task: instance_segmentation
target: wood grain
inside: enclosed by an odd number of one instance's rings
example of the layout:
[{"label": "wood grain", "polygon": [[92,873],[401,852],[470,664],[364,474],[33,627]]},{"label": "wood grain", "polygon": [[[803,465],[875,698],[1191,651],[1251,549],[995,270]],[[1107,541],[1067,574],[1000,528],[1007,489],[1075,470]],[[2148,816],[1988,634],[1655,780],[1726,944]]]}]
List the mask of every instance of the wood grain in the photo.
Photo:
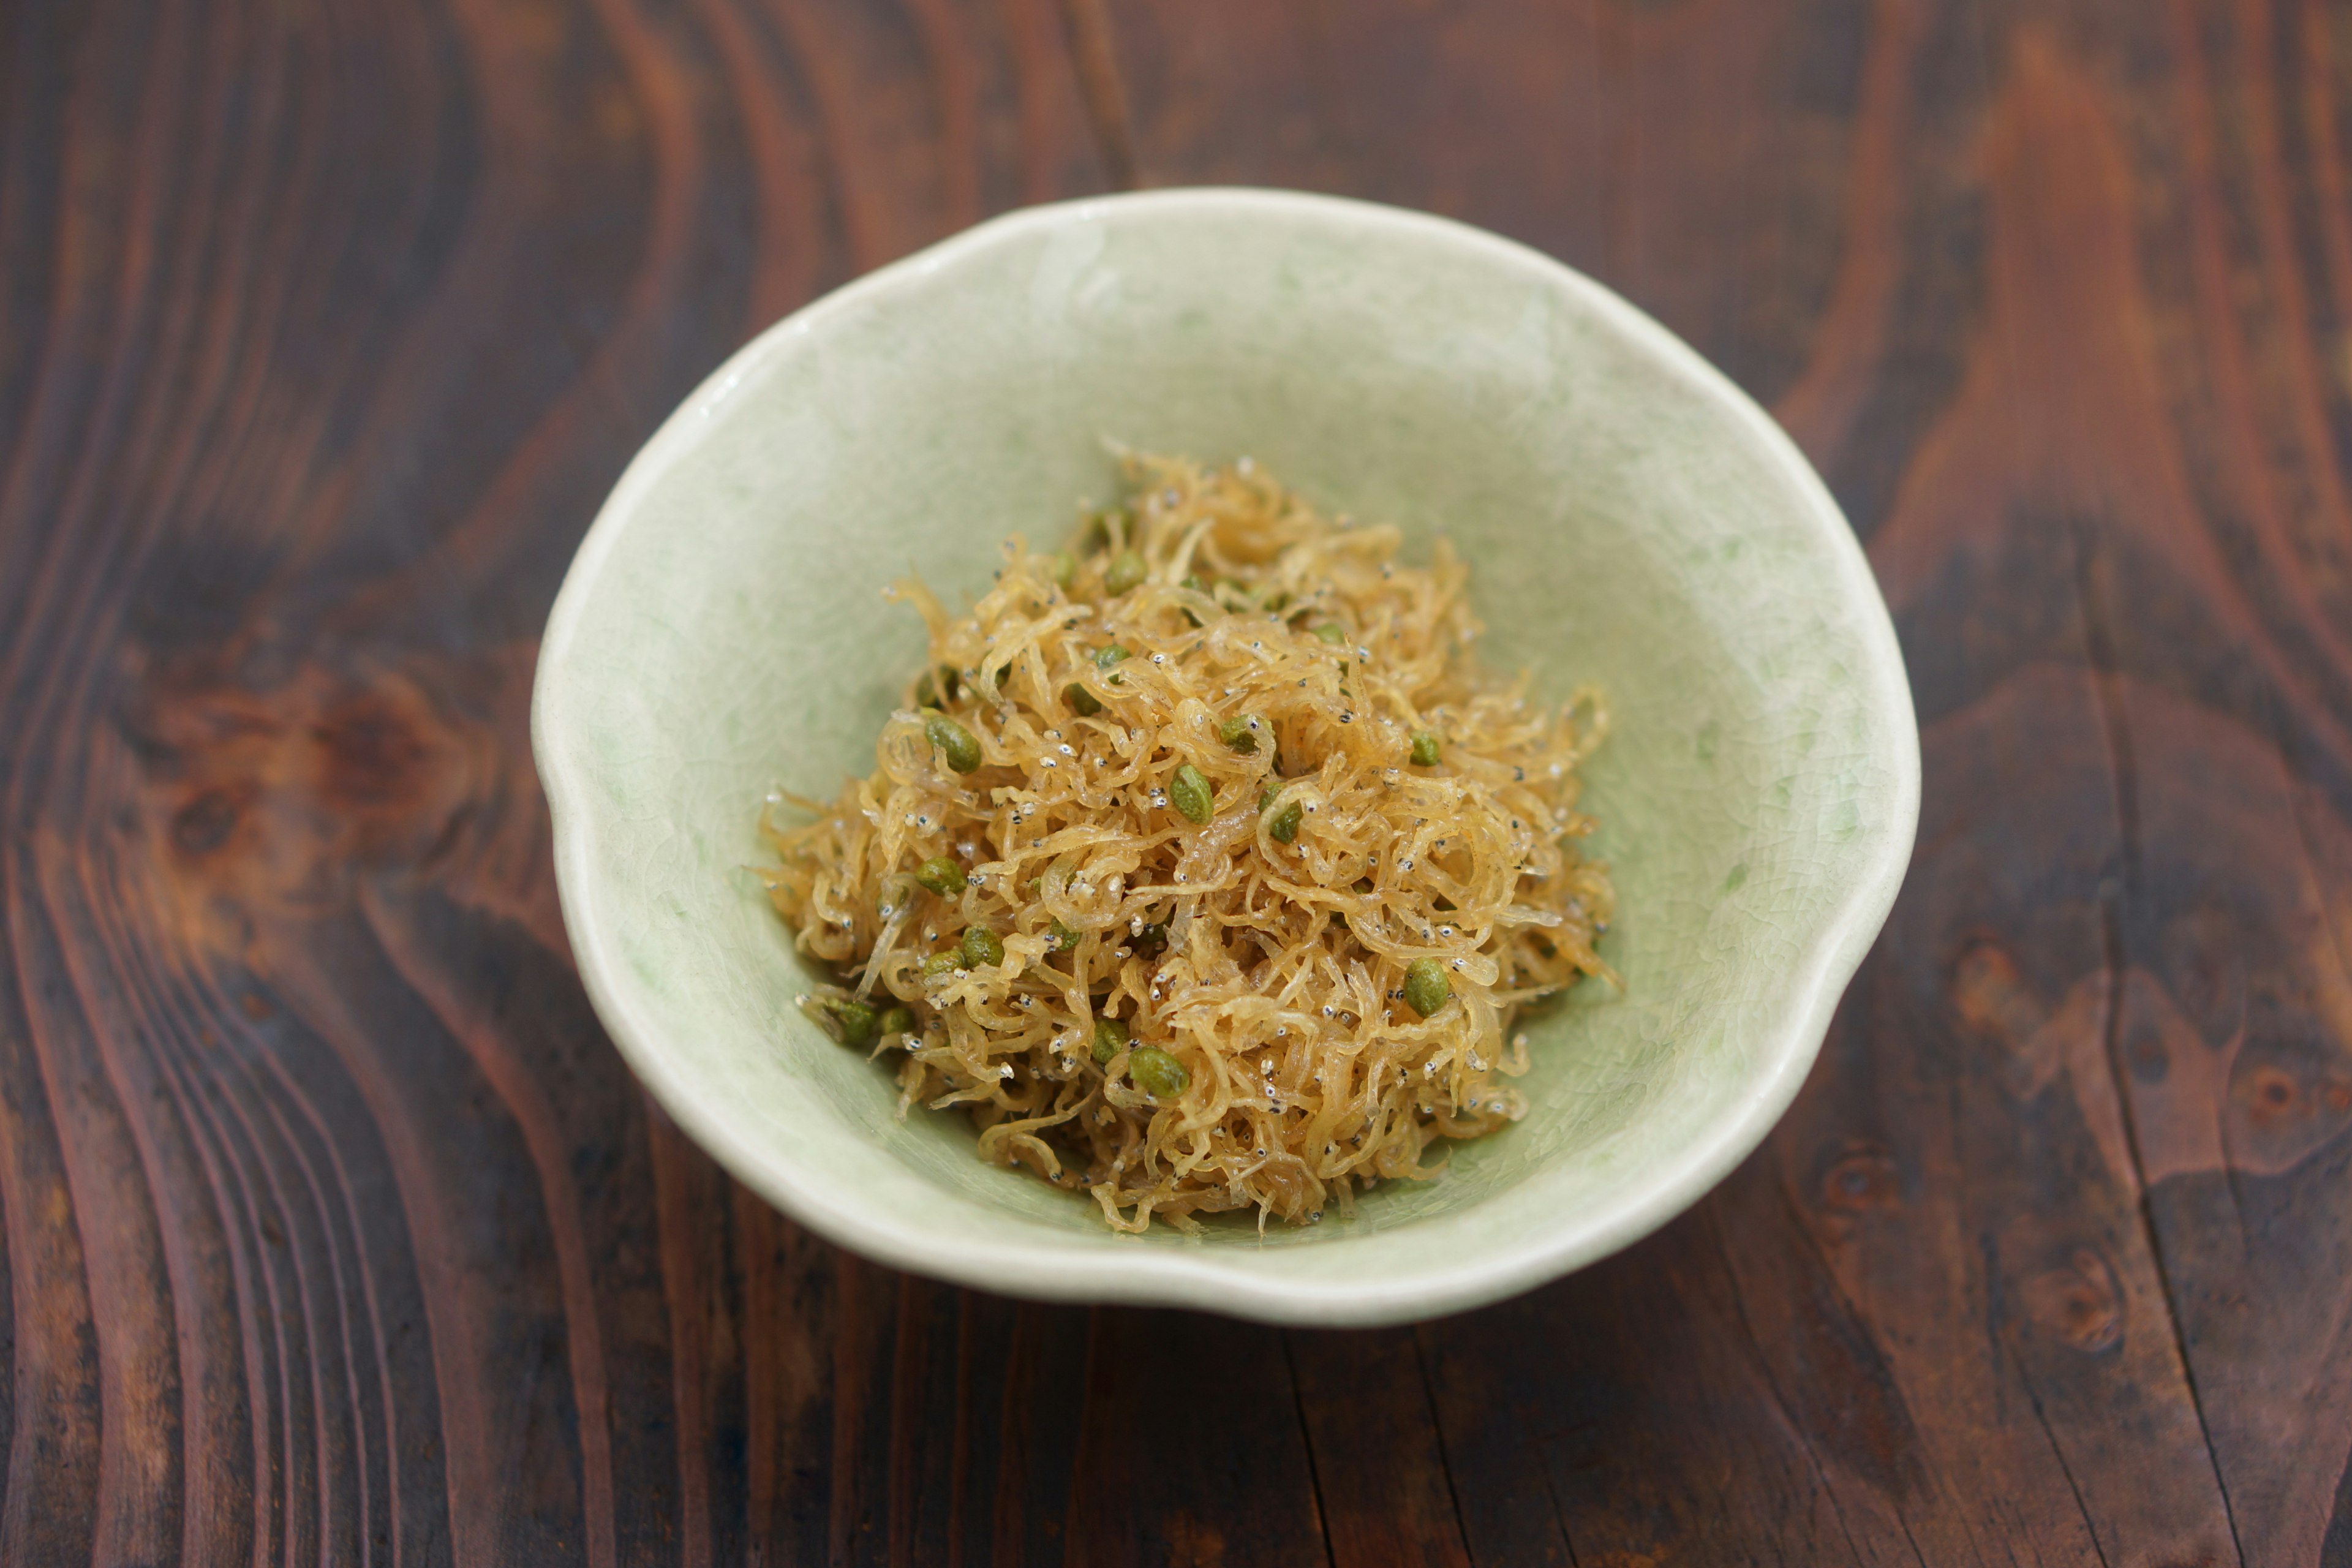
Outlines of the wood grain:
[{"label": "wood grain", "polygon": [[[2352,1563],[2352,11],[2315,0],[21,0],[0,8],[0,1563]],[[1008,205],[1132,184],[1215,180],[1330,188],[1463,216],[1562,256],[1660,315],[1775,409],[1845,503],[1896,613],[1926,734],[1927,799],[1910,881],[1800,1101],[1766,1147],[1693,1213],[1622,1256],[1509,1304],[1403,1331],[1289,1334],[1192,1315],[1024,1306],[889,1274],[817,1242],[730,1182],[643,1097],[595,1026],[567,958],[525,731],[534,637],[586,518],[651,426],[746,333],[843,279]]]}]

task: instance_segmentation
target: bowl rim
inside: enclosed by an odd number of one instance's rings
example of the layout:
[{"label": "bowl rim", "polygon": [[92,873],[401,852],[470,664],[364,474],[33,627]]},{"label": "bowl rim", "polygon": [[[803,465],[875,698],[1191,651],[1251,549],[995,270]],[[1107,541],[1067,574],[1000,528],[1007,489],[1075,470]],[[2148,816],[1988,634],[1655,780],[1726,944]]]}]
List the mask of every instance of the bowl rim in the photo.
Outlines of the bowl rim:
[{"label": "bowl rim", "polygon": [[[1296,1326],[1370,1326],[1436,1317],[1512,1297],[1613,1254],[1653,1233],[1701,1198],[1761,1143],[1792,1101],[1822,1047],[1837,1003],[1885,921],[1908,867],[1917,826],[1922,775],[1917,727],[1906,666],[1889,612],[1859,541],[1824,483],[1785,431],[1744,391],[1675,334],[1607,287],[1535,248],[1455,219],[1359,199],[1260,187],[1201,185],[1101,195],[1013,209],[840,286],[761,331],[710,374],[635,454],[587,530],[554,600],[540,647],[530,710],[533,754],[551,815],[558,898],[578,972],[596,1013],[632,1070],[684,1132],[761,1197],[827,1240],[894,1268],[1026,1300],[1176,1306]],[[1362,234],[1453,247],[1562,289],[1686,388],[1720,409],[1790,484],[1804,521],[1828,545],[1834,569],[1823,584],[1854,610],[1865,702],[1889,721],[1888,810],[1872,860],[1822,919],[1796,962],[1800,983],[1768,1037],[1772,1047],[1731,1113],[1683,1150],[1664,1174],[1591,1220],[1525,1235],[1430,1268],[1375,1277],[1279,1277],[1220,1266],[1221,1248],[1140,1248],[1107,1231],[1101,1250],[1082,1252],[982,1232],[950,1248],[848,1191],[779,1170],[663,1047],[663,1031],[611,978],[623,971],[595,896],[586,784],[573,777],[558,736],[573,643],[605,562],[654,483],[698,447],[714,412],[763,363],[835,318],[879,307],[910,285],[977,253],[1024,237],[1109,216],[1176,218],[1241,213],[1349,226]]]}]

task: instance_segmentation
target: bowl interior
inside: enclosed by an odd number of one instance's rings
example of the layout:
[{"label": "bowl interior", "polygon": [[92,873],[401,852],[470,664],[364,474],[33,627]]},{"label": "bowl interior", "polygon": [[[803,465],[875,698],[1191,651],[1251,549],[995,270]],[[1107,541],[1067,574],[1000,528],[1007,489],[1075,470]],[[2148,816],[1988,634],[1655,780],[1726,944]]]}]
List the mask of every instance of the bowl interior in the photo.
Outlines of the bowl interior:
[{"label": "bowl interior", "polygon": [[[762,337],[695,396],[638,458],[591,534],[549,628],[536,718],[569,922],[592,993],[630,1059],[687,1128],[753,1186],[833,1237],[898,1265],[1024,1294],[1181,1300],[1273,1317],[1357,1322],[1426,1313],[1520,1288],[1631,1240],[1693,1199],[1761,1137],[1813,1058],[1828,1011],[1892,900],[1916,816],[1916,738],[1888,622],[1850,534],[1803,462],[1754,407],[1644,317],[1556,265],[1474,230],[1354,204],[1241,193],[1181,193],[1044,209],[984,227],[820,303]],[[1532,668],[1550,699],[1596,680],[1615,715],[1584,796],[1620,889],[1620,916],[1601,949],[1625,977],[1622,996],[1592,984],[1533,1024],[1524,1122],[1454,1150],[1442,1181],[1389,1185],[1316,1226],[1114,1236],[1088,1204],[980,1162],[962,1118],[919,1110],[899,1121],[887,1070],[829,1043],[791,1005],[810,980],[745,867],[763,856],[753,821],[772,786],[827,797],[873,765],[873,734],[924,647],[916,616],[882,600],[886,582],[913,569],[951,600],[985,584],[1006,534],[1059,543],[1080,500],[1114,493],[1109,442],[1220,460],[1248,453],[1329,509],[1403,525],[1417,560],[1442,530],[1467,558],[1491,666]]]}]

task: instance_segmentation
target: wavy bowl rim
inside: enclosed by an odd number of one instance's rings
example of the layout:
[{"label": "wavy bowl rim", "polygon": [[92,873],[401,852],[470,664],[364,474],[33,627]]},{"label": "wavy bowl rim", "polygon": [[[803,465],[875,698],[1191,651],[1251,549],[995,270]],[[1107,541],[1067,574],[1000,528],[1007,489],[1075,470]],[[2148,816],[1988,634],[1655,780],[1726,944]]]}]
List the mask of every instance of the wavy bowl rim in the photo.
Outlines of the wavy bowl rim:
[{"label": "wavy bowl rim", "polygon": [[[1718,1184],[1762,1142],[1792,1101],[1823,1044],[1836,1005],[1890,914],[1916,840],[1922,776],[1916,713],[1894,623],[1858,540],[1824,483],[1788,435],[1752,398],[1688,344],[1614,291],[1534,248],[1456,220],[1358,199],[1253,187],[1201,186],[1098,196],[1014,209],[851,281],[779,321],[738,350],[691,393],[635,455],[585,533],[553,603],[540,648],[530,714],[533,753],[551,814],[558,898],[580,975],[596,1012],[631,1068],[688,1136],[763,1198],[829,1241],[892,1268],[1024,1300],[1181,1307],[1293,1326],[1368,1327],[1440,1316],[1507,1299],[1612,1255],[1658,1230]],[[851,1192],[781,1171],[662,1047],[663,1032],[611,978],[621,970],[593,891],[590,816],[560,743],[569,651],[604,563],[654,482],[692,454],[716,409],[761,366],[838,318],[883,306],[909,285],[999,244],[1109,216],[1179,216],[1239,213],[1273,214],[1451,247],[1562,289],[1687,388],[1717,405],[1787,479],[1837,565],[1832,586],[1864,643],[1865,698],[1894,731],[1890,803],[1869,867],[1818,924],[1797,963],[1801,975],[1780,1020],[1761,1031],[1773,1048],[1734,1113],[1680,1152],[1670,1169],[1598,1215],[1426,1270],[1290,1279],[1226,1267],[1215,1249],[1143,1250],[1107,1232],[1099,1252],[989,1235],[949,1248]]]}]

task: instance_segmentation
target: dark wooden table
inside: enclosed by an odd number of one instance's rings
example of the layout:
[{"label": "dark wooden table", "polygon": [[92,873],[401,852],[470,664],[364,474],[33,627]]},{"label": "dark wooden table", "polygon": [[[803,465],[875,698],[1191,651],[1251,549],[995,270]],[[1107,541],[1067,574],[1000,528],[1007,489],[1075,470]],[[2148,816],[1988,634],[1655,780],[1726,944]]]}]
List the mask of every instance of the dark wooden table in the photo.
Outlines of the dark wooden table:
[{"label": "dark wooden table", "polygon": [[[2352,1563],[2352,6],[2294,0],[0,0],[0,782],[5,793],[0,1073],[2,1563]],[[1290,1333],[1186,1314],[1027,1307],[887,1273],[814,1240],[732,1184],[647,1103],[598,1030],[567,959],[525,729],[535,637],[578,535],[638,440],[749,331],[843,279],[1009,205],[1128,184],[1220,181],[1315,186],[1454,213],[1538,245],[1629,293],[1765,400],[1821,465],[1867,543],[1904,636],[1927,741],[1927,805],[1910,882],[1798,1106],[1765,1148],[1697,1209],[1626,1254],[1509,1305],[1406,1331]]]}]

